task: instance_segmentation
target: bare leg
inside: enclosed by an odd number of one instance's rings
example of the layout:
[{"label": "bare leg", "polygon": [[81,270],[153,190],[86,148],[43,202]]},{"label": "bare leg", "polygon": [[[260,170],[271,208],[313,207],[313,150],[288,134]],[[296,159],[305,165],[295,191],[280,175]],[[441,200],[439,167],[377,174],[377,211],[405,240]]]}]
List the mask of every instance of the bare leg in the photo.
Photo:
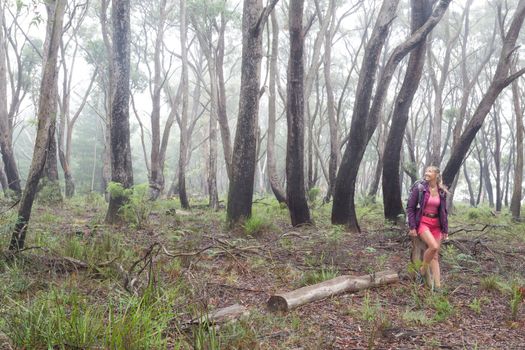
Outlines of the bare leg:
[{"label": "bare leg", "polygon": [[435,288],[439,288],[441,287],[440,276],[439,256],[439,255],[440,254],[435,254],[435,255],[431,262],[430,267],[431,270]]},{"label": "bare leg", "polygon": [[430,232],[430,231],[426,230],[420,234],[420,238],[425,242],[427,246],[427,250],[424,252],[423,261],[420,271],[422,275],[426,275],[428,269],[431,265],[431,263],[437,254],[439,250],[439,243]]}]

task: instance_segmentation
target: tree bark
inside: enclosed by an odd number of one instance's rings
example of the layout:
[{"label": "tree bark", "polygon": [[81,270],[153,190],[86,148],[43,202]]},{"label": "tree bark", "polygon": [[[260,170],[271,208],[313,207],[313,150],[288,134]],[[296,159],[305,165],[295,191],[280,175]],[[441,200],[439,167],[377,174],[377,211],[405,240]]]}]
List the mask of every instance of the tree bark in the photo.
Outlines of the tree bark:
[{"label": "tree bark", "polygon": [[[113,47],[113,60],[114,78],[115,82],[114,93],[111,103],[111,156],[112,174],[111,178],[112,182],[120,183],[125,188],[130,188],[133,184],[133,178],[130,141],[129,110],[130,90],[130,2],[125,0],[113,0],[112,5],[112,13],[113,35],[112,39]],[[127,200],[122,196],[110,195],[109,204],[106,219],[106,223],[120,223],[122,220],[118,212]]]},{"label": "tree bark", "polygon": [[157,24],[153,58],[153,76],[151,96],[152,102],[152,111],[150,116],[151,122],[151,148],[150,171],[149,181],[150,193],[150,198],[155,200],[160,196],[164,189],[165,181],[160,153],[161,141],[160,112],[161,106],[161,95],[162,89],[165,79],[161,74],[162,63],[161,50],[164,43],[164,34],[166,22],[166,0],[160,0]]},{"label": "tree bark", "polygon": [[13,150],[12,139],[12,128],[9,119],[7,96],[7,77],[6,54],[6,39],[4,31],[4,19],[3,6],[0,6],[0,150],[2,154],[2,159],[7,180],[7,185],[16,197],[20,196],[21,192],[20,178]]},{"label": "tree bark", "polygon": [[232,166],[232,179],[229,187],[227,209],[227,220],[230,226],[251,216],[256,157],[257,135],[256,135],[259,105],[259,87],[262,50],[262,31],[268,16],[275,6],[276,0],[263,9],[261,0],[244,0],[242,26],[242,48],[241,83],[239,105],[239,112],[233,151]]},{"label": "tree bark", "polygon": [[225,35],[226,26],[227,22],[223,11],[221,14],[221,25],[219,29],[217,48],[217,52],[215,57],[218,83],[218,102],[217,111],[223,149],[223,151],[228,179],[230,182],[232,178],[232,154],[231,135],[228,120],[226,105],[226,91],[224,75],[224,65]]},{"label": "tree bark", "polygon": [[303,57],[304,49],[303,13],[304,0],[291,0],[289,6],[290,56],[289,54],[287,85],[287,124],[288,126],[286,166],[287,184],[286,190],[287,202],[291,217],[292,227],[311,222],[310,215],[305,193],[304,172],[304,65]]},{"label": "tree bark", "polygon": [[439,21],[448,7],[450,0],[441,0],[430,17],[422,27],[401,44],[395,48],[383,70],[370,108],[372,89],[375,81],[374,77],[377,70],[379,56],[389,31],[398,4],[397,0],[384,2],[366,50],[359,78],[350,132],[350,138],[343,157],[336,181],[336,189],[332,211],[332,224],[346,224],[349,230],[353,232],[360,232],[355,209],[355,185],[360,164],[369,141],[375,131],[385,96],[397,65],[406,55],[420,43]]},{"label": "tree bark", "polygon": [[482,125],[495,100],[499,96],[500,92],[514,80],[523,74],[525,70],[521,69],[513,74],[509,75],[512,58],[518,36],[522,26],[525,15],[525,0],[520,0],[514,14],[509,28],[505,36],[497,67],[492,80],[460,138],[458,142],[452,150],[449,160],[443,172],[443,180],[445,184],[450,185],[458,172],[464,159],[470,148],[471,144]]},{"label": "tree bark", "polygon": [[474,194],[474,188],[473,188],[471,179],[470,179],[466,164],[465,162],[463,165],[463,170],[465,179],[467,183],[467,187],[469,194],[469,203],[471,207],[475,207],[476,203],[475,197]]},{"label": "tree bark", "polygon": [[[54,204],[62,202],[62,196],[60,188],[58,170],[58,155],[56,134],[56,130],[58,110],[58,78],[53,80],[53,84],[50,88],[52,89],[52,95],[51,100],[53,101],[49,113],[53,116],[51,122],[48,132],[49,132],[49,138],[48,149],[46,155],[46,159],[44,167],[44,173],[45,177],[41,179],[40,188],[47,188],[46,198],[43,198],[46,202]],[[44,43],[44,51],[49,51],[48,47],[51,41],[53,26],[52,22],[48,22],[46,28],[46,39]],[[54,18],[55,2],[46,3],[46,10],[48,14],[48,18]],[[46,63],[46,55],[43,58],[43,67]]]},{"label": "tree bark", "polygon": [[513,219],[519,220],[521,215],[522,184],[523,178],[523,138],[524,132],[523,117],[523,113],[521,106],[520,96],[518,87],[518,83],[516,80],[512,82],[512,89],[513,105],[516,122],[516,129],[515,133],[516,145],[516,159],[514,171],[513,190],[511,200],[510,209]]},{"label": "tree bark", "polygon": [[[403,83],[394,103],[394,109],[391,126],[384,149],[383,160],[383,171],[382,182],[384,213],[386,219],[396,221],[400,215],[404,213],[401,195],[402,186],[399,175],[400,159],[404,134],[408,120],[409,110],[421,79],[424,63],[426,47],[426,40],[423,40],[411,53],[409,59]],[[411,30],[414,32],[422,26],[431,15],[432,7],[432,1],[428,0],[411,0],[412,18]]]},{"label": "tree bark", "polygon": [[274,11],[271,15],[272,40],[271,45],[271,50],[269,80],[268,109],[269,107],[268,116],[267,156],[268,170],[268,176],[271,189],[279,203],[286,203],[286,195],[279,181],[276,164],[275,155],[275,139],[276,117],[276,103],[277,97],[276,84],[278,66],[279,32],[279,27],[277,17]]},{"label": "tree bark", "polygon": [[45,56],[45,63],[40,88],[40,95],[38,107],[38,127],[33,156],[25,188],[22,194],[18,211],[18,219],[13,232],[9,248],[11,250],[18,250],[23,249],[32,207],[37,190],[38,184],[43,172],[46,159],[46,155],[49,145],[49,130],[56,115],[51,113],[53,109],[53,104],[56,102],[53,88],[56,84],[58,71],[57,64],[58,49],[62,33],[62,28],[65,4],[65,0],[57,0],[54,4],[50,1],[49,6],[54,6],[53,17],[48,18],[48,22],[51,23],[51,27],[49,43]]},{"label": "tree bark", "polygon": [[180,0],[180,38],[181,46],[182,68],[181,85],[182,83],[182,102],[180,120],[179,124],[180,130],[179,162],[178,165],[178,187],[179,199],[181,203],[181,207],[188,210],[190,207],[186,190],[186,168],[188,148],[187,128],[188,120],[188,110],[189,88],[187,46],[187,23],[186,0]]},{"label": "tree bark", "polygon": [[353,227],[349,227],[351,231],[360,232],[355,215],[355,205],[354,201],[355,185],[359,164],[353,163],[353,160],[362,158],[366,141],[366,120],[368,115],[372,92],[381,51],[385,42],[398,5],[398,0],[384,0],[369,41],[366,47],[357,87],[352,118],[349,140],[343,156],[337,177],[332,212],[332,224],[348,224],[353,223]]}]

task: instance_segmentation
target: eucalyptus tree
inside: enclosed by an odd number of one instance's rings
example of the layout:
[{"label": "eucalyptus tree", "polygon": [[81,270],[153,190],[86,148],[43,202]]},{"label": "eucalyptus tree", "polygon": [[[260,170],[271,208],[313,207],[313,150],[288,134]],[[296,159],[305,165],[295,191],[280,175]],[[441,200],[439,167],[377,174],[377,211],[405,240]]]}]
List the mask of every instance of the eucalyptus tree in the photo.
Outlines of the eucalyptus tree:
[{"label": "eucalyptus tree", "polygon": [[[112,60],[114,79],[114,86],[113,95],[111,99],[111,120],[110,124],[111,146],[111,181],[121,184],[123,188],[130,188],[133,184],[133,178],[130,141],[129,112],[130,86],[130,2],[126,0],[112,0]],[[110,198],[106,218],[106,222],[111,223],[116,223],[122,221],[119,212],[120,208],[126,203],[126,198],[120,193],[110,193]]]},{"label": "eucalyptus tree", "polygon": [[306,199],[304,177],[304,91],[303,87],[304,81],[304,63],[303,59],[305,30],[303,27],[303,16],[304,0],[291,0],[289,6],[290,51],[288,64],[287,83],[287,125],[288,127],[286,165],[287,187],[286,186],[287,203],[291,218],[292,225],[295,226],[311,222],[309,210]]},{"label": "eucalyptus tree", "polygon": [[[519,85],[517,80],[512,82],[512,89],[513,109],[516,122],[515,127],[516,151],[516,158],[514,170],[513,189],[510,208],[512,216],[516,220],[520,219],[521,215],[522,184],[523,176],[523,138],[525,130],[523,123],[523,110],[522,106],[523,97],[523,93],[520,93]],[[512,74],[515,72],[515,64],[514,62]]]},{"label": "eucalyptus tree", "polygon": [[394,49],[381,73],[373,100],[372,95],[380,54],[390,30],[398,4],[398,0],[384,0],[370,39],[366,47],[360,72],[348,143],[345,150],[337,176],[332,213],[332,224],[346,224],[349,229],[354,232],[360,231],[355,210],[355,201],[354,203],[357,175],[366,147],[376,128],[386,94],[396,68],[401,60],[424,39],[439,21],[449,6],[450,0],[442,0],[436,5],[432,14],[422,27]]},{"label": "eucalyptus tree", "polygon": [[243,43],[242,48],[241,80],[238,119],[233,150],[232,167],[232,177],[228,191],[227,214],[227,220],[231,225],[251,216],[252,202],[256,161],[256,151],[257,137],[256,133],[258,117],[260,89],[260,69],[262,53],[262,32],[267,20],[277,1],[273,0],[264,9],[261,0],[244,0],[243,5],[242,28]]},{"label": "eucalyptus tree", "polygon": [[525,73],[525,67],[513,73],[509,73],[516,47],[516,43],[525,17],[525,0],[520,0],[517,6],[506,32],[503,29],[505,25],[502,20],[501,28],[503,43],[500,53],[498,63],[489,86],[483,95],[472,116],[461,135],[456,145],[452,148],[449,160],[443,172],[443,181],[448,185],[452,184],[470,148],[471,144],[482,125],[494,102],[504,88],[510,84],[517,78]]},{"label": "eucalyptus tree", "polygon": [[71,98],[74,91],[73,86],[74,73],[76,70],[76,63],[79,58],[78,54],[81,45],[79,35],[82,25],[87,14],[89,5],[87,1],[83,2],[71,1],[66,10],[67,21],[64,26],[64,33],[60,45],[60,66],[62,78],[62,82],[58,100],[59,108],[59,120],[57,132],[58,142],[58,155],[61,166],[64,173],[65,189],[65,196],[69,198],[73,196],[75,192],[75,184],[71,168],[72,138],[74,127],[86,103],[96,78],[98,71],[97,67],[94,69],[86,89],[76,110],[71,111]]},{"label": "eucalyptus tree", "polygon": [[286,203],[286,195],[280,183],[276,165],[275,152],[275,143],[276,121],[277,109],[276,111],[277,97],[278,63],[279,43],[279,23],[275,11],[272,11],[271,16],[271,49],[269,67],[269,82],[268,105],[268,128],[267,143],[266,147],[267,151],[267,162],[268,170],[267,170],[270,186],[277,200],[281,203]]},{"label": "eucalyptus tree", "polygon": [[147,67],[149,95],[151,99],[150,126],[151,137],[150,160],[148,165],[149,175],[150,198],[154,199],[158,198],[165,189],[164,167],[166,154],[166,147],[162,147],[168,140],[172,123],[165,123],[164,130],[161,126],[161,103],[165,84],[168,84],[172,62],[166,59],[165,50],[166,45],[165,38],[170,25],[175,7],[175,2],[168,0],[157,0],[159,1],[143,2],[137,5],[142,9],[140,38],[137,40],[138,50],[143,57],[141,63]]},{"label": "eucalyptus tree", "polygon": [[32,205],[37,191],[38,184],[44,170],[44,166],[46,161],[46,153],[49,148],[50,136],[49,131],[53,121],[57,116],[52,113],[56,101],[53,87],[57,84],[57,75],[58,50],[61,39],[64,13],[64,9],[66,4],[66,0],[50,1],[47,5],[53,7],[53,10],[48,12],[49,16],[47,20],[51,30],[47,31],[48,41],[48,48],[45,52],[44,66],[40,86],[40,92],[37,116],[38,116],[38,126],[32,161],[24,190],[20,202],[18,212],[18,219],[13,232],[9,248],[11,250],[18,250],[23,249],[28,225],[31,214]]},{"label": "eucalyptus tree", "polygon": [[[2,159],[5,171],[6,181],[6,186],[18,197],[21,193],[20,179],[13,149],[13,119],[8,110],[7,89],[8,85],[7,74],[7,62],[6,58],[7,43],[6,39],[7,35],[7,26],[5,22],[4,8],[5,2],[0,5],[0,150],[2,154]],[[13,95],[14,102],[20,94],[22,69],[20,57],[17,54],[18,72],[18,86]],[[4,185],[4,192],[6,189]]]},{"label": "eucalyptus tree", "polygon": [[[383,174],[382,179],[383,201],[385,218],[392,220],[396,220],[399,215],[403,213],[403,205],[401,199],[401,187],[399,167],[403,137],[408,120],[409,110],[418,87],[423,70],[426,46],[426,40],[423,40],[411,53],[409,58],[403,83],[394,103],[394,108],[390,130],[388,134],[384,149],[383,160]],[[432,8],[432,4],[430,0],[411,0],[411,29],[413,34],[416,31],[424,24],[431,14]]]}]

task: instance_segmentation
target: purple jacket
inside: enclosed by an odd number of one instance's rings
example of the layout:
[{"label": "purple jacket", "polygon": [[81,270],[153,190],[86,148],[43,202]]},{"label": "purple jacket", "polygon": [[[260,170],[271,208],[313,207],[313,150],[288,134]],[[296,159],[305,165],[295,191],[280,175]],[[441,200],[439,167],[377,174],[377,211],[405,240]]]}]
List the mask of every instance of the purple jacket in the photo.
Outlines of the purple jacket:
[{"label": "purple jacket", "polygon": [[[430,196],[430,194],[428,182],[423,181],[423,194],[421,197],[421,203],[418,203],[419,195],[419,186],[414,186],[410,195],[407,205],[407,212],[409,228],[412,229],[417,229],[420,223],[424,208]],[[439,191],[440,205],[438,209],[439,215],[439,219],[442,233],[448,234],[448,214],[446,200],[446,192],[440,189]]]}]

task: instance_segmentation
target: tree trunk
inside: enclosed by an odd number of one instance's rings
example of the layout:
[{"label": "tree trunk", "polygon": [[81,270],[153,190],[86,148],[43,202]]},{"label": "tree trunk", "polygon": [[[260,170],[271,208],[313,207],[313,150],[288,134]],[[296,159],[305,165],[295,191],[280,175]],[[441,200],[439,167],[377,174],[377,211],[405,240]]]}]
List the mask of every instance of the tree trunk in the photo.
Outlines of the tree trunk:
[{"label": "tree trunk", "polygon": [[376,128],[386,94],[396,68],[400,61],[423,40],[439,21],[448,7],[450,0],[441,0],[430,17],[420,29],[395,48],[383,70],[370,108],[372,89],[375,81],[374,77],[377,70],[379,56],[389,31],[397,6],[398,0],[384,2],[370,40],[367,45],[358,83],[349,139],[337,177],[332,214],[332,224],[346,224],[351,232],[360,232],[355,209],[355,185],[360,164],[368,143]]},{"label": "tree trunk", "polygon": [[523,112],[521,108],[520,96],[518,88],[518,83],[516,80],[512,82],[512,91],[514,112],[516,120],[516,137],[515,135],[516,143],[516,161],[514,171],[514,185],[511,200],[510,209],[513,219],[518,220],[520,219],[521,211],[522,188],[523,174],[523,136],[524,132],[523,117]]},{"label": "tree trunk", "polygon": [[182,83],[182,102],[180,119],[179,123],[180,131],[179,161],[178,166],[178,190],[181,207],[188,210],[190,207],[186,190],[186,169],[188,150],[188,142],[189,142],[187,133],[188,125],[188,110],[189,88],[188,68],[187,45],[187,25],[186,0],[180,0],[180,38],[181,46],[182,68],[181,85]]},{"label": "tree trunk", "polygon": [[353,112],[349,139],[342,160],[336,180],[332,212],[332,224],[347,224],[352,232],[360,232],[356,216],[354,198],[356,180],[360,161],[364,152],[366,141],[366,125],[376,73],[381,51],[385,42],[398,5],[398,0],[384,0],[374,28],[366,48],[360,72]]},{"label": "tree trunk", "polygon": [[209,133],[209,164],[208,183],[209,205],[212,210],[219,210],[219,204],[217,186],[217,79],[215,69],[215,61],[211,50],[210,49],[208,61],[208,67],[210,78],[210,88],[211,92],[210,97],[210,110]]},{"label": "tree trunk", "polygon": [[164,189],[165,184],[165,180],[161,163],[160,149],[161,139],[160,114],[162,85],[165,83],[162,81],[166,79],[161,76],[162,61],[161,63],[161,50],[164,43],[164,32],[166,12],[166,0],[161,0],[159,4],[159,11],[158,15],[153,60],[153,76],[151,96],[152,102],[152,111],[150,116],[151,120],[151,145],[150,174],[149,178],[150,198],[155,200],[160,196]]},{"label": "tree trunk", "polygon": [[[113,34],[112,40],[113,44],[113,61],[114,77],[115,83],[114,94],[111,103],[111,148],[112,182],[120,183],[125,188],[130,188],[133,184],[133,178],[130,141],[129,112],[130,86],[130,2],[125,0],[113,0],[112,7],[112,12]],[[106,219],[106,223],[118,223],[122,220],[118,212],[125,203],[127,199],[122,196],[117,196],[110,194],[110,199]]]},{"label": "tree trunk", "polygon": [[466,163],[464,163],[463,166],[464,176],[467,183],[467,186],[469,194],[469,202],[471,207],[475,207],[476,206],[476,202],[474,194],[474,190],[472,184],[472,182],[469,176],[467,169]]},{"label": "tree trunk", "polygon": [[331,22],[330,29],[326,32],[324,46],[325,48],[323,68],[327,98],[327,111],[330,134],[330,151],[328,171],[328,193],[325,199],[329,201],[331,195],[334,191],[335,187],[335,183],[340,156],[340,148],[339,135],[338,131],[339,127],[337,122],[335,104],[335,99],[331,77],[331,50],[333,33],[335,29],[335,6],[331,5],[332,12],[325,21],[332,19]]},{"label": "tree trunk", "polygon": [[103,167],[102,172],[101,186],[105,194],[106,200],[109,200],[109,195],[107,192],[107,187],[111,179],[111,175],[112,171],[111,166],[111,120],[110,116],[112,103],[113,93],[115,86],[115,74],[113,64],[113,54],[110,29],[108,26],[110,22],[107,18],[107,13],[110,1],[111,0],[101,0],[101,6],[99,14],[102,36],[107,56],[108,57],[107,72],[108,77],[105,92],[105,101],[104,106],[105,108],[104,131]]},{"label": "tree trunk", "polygon": [[268,173],[269,181],[272,191],[279,203],[286,203],[286,196],[279,181],[276,164],[275,155],[275,139],[276,117],[276,103],[277,97],[276,84],[278,63],[279,29],[277,17],[274,11],[271,15],[271,23],[272,35],[269,80],[268,109],[269,107],[268,117],[267,155]]},{"label": "tree trunk", "polygon": [[262,30],[269,14],[273,9],[275,0],[263,10],[262,0],[244,0],[242,27],[242,47],[241,80],[239,107],[239,112],[233,151],[232,166],[232,179],[229,187],[227,209],[227,220],[230,226],[242,220],[251,216],[255,169],[257,140],[256,132],[258,119],[260,70],[262,53]]},{"label": "tree trunk", "polygon": [[497,67],[490,85],[478,105],[471,119],[467,125],[458,142],[452,150],[449,160],[443,172],[443,182],[449,186],[458,172],[464,159],[470,148],[471,144],[482,125],[495,100],[503,89],[518,77],[525,73],[524,68],[513,74],[509,75],[512,58],[518,36],[522,26],[525,15],[525,0],[520,0],[514,14],[509,28],[505,36],[504,41]]},{"label": "tree trunk", "polygon": [[[383,170],[382,183],[384,214],[386,219],[396,221],[400,215],[404,213],[403,205],[401,195],[402,184],[399,177],[400,158],[402,148],[403,138],[408,120],[409,110],[420,81],[423,69],[426,49],[426,40],[424,40],[411,52],[408,63],[403,83],[394,103],[394,110],[390,129],[384,149],[383,160]],[[432,10],[432,2],[429,0],[411,0],[412,16],[412,32],[416,31],[424,24],[431,14]]]},{"label": "tree trunk", "polygon": [[290,56],[289,54],[287,85],[287,122],[288,128],[286,166],[287,185],[286,190],[287,202],[290,213],[292,225],[295,226],[311,222],[309,210],[306,199],[304,179],[304,70],[303,54],[304,50],[303,14],[304,0],[291,0],[289,6]]},{"label": "tree trunk", "polygon": [[489,202],[489,205],[492,209],[494,206],[494,197],[492,183],[490,175],[489,164],[489,155],[488,157],[489,150],[488,150],[484,135],[481,135],[481,141],[483,156],[484,157],[483,162],[483,168],[484,182]]},{"label": "tree trunk", "polygon": [[226,105],[226,93],[223,62],[224,58],[225,40],[225,31],[227,22],[223,11],[221,14],[221,24],[219,32],[217,47],[217,52],[215,57],[218,83],[218,102],[217,111],[220,128],[221,138],[223,146],[223,150],[228,178],[230,182],[232,178],[232,154],[231,137],[228,120]]},{"label": "tree trunk", "polygon": [[[62,202],[62,196],[60,188],[58,172],[58,165],[56,131],[58,108],[58,78],[53,80],[52,93],[52,104],[49,113],[53,116],[51,122],[48,132],[49,131],[48,146],[44,168],[44,176],[41,180],[40,189],[46,187],[46,198],[41,198],[49,203],[54,204]],[[51,33],[53,29],[53,24],[48,21],[46,29],[46,39],[44,43],[44,51],[48,51],[51,39]],[[55,2],[51,2],[45,5],[48,14],[48,18],[54,18]],[[46,63],[46,56],[43,56],[43,67]]]},{"label": "tree trunk", "polygon": [[499,119],[501,117],[499,108],[494,108],[493,121],[494,123],[495,143],[493,151],[495,168],[496,192],[495,204],[497,212],[501,212],[502,206],[501,174],[501,125]]},{"label": "tree trunk", "polygon": [[30,217],[33,203],[37,190],[38,184],[43,172],[46,159],[46,155],[49,145],[49,130],[56,115],[51,113],[53,109],[53,104],[56,102],[53,88],[56,84],[58,71],[57,66],[57,61],[58,49],[62,33],[62,27],[65,4],[65,0],[58,0],[54,3],[49,1],[48,6],[54,6],[53,17],[48,18],[48,22],[51,23],[51,28],[48,49],[45,54],[45,64],[43,68],[43,74],[40,87],[40,95],[38,107],[38,127],[33,156],[25,188],[22,194],[18,211],[18,219],[13,232],[9,248],[11,250],[18,250],[23,249],[25,241],[26,232]]},{"label": "tree trunk", "polygon": [[4,7],[3,4],[0,8],[0,150],[2,154],[2,158],[7,179],[7,186],[17,198],[21,193],[20,179],[15,158],[14,156],[12,142],[12,131],[11,124],[9,121],[9,117],[7,99],[7,77],[6,54],[6,39],[4,35],[4,15],[3,11]]}]

